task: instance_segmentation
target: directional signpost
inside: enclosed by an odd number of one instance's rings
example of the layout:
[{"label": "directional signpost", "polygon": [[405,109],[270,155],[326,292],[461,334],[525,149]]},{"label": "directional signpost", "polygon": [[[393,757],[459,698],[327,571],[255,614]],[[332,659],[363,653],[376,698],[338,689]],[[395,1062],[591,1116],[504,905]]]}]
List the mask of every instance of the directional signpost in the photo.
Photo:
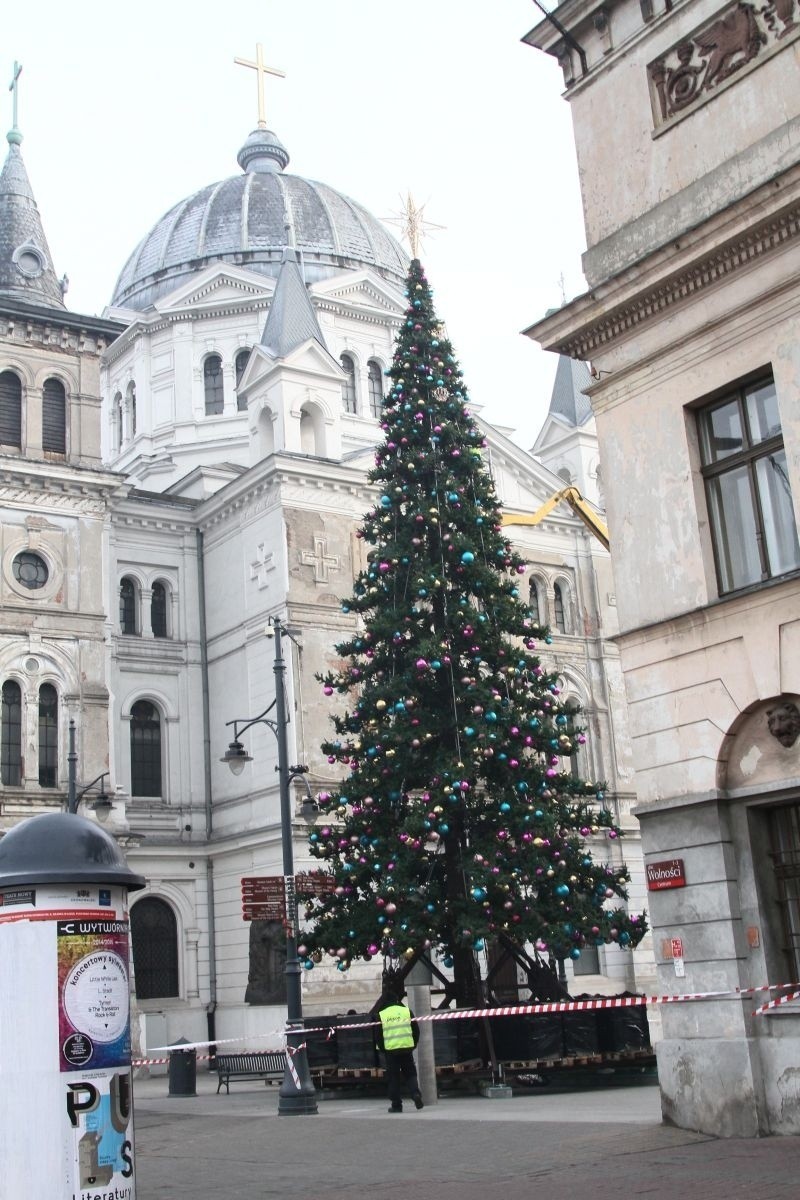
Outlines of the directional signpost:
[{"label": "directional signpost", "polygon": [[279,921],[285,924],[287,915],[286,908],[286,889],[283,875],[274,877],[242,877],[242,914],[245,921],[256,920]]}]

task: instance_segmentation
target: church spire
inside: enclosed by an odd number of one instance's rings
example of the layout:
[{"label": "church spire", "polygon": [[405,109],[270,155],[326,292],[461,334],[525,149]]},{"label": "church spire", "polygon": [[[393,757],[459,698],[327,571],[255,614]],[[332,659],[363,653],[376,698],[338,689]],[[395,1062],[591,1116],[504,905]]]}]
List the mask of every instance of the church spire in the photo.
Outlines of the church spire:
[{"label": "church spire", "polygon": [[0,177],[0,297],[27,301],[38,306],[65,308],[62,288],[56,277],[40,216],[20,151],[22,137],[17,124],[18,83],[22,68],[16,62],[10,89],[13,94],[13,127],[7,135],[9,150]]},{"label": "church spire", "polygon": [[293,246],[286,246],[283,253],[283,260],[260,343],[273,358],[282,359],[297,347],[310,339],[315,339],[323,348],[327,348],[314,308],[302,277],[296,251]]}]

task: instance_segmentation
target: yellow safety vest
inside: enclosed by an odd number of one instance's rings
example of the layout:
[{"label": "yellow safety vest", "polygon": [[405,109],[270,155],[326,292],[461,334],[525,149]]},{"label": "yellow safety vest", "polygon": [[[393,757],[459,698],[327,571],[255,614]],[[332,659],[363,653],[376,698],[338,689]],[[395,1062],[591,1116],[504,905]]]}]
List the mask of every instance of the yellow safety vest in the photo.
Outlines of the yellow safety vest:
[{"label": "yellow safety vest", "polygon": [[401,1050],[413,1049],[414,1042],[410,1012],[404,1005],[398,1004],[382,1009],[379,1014],[382,1030],[385,1051],[390,1052]]}]

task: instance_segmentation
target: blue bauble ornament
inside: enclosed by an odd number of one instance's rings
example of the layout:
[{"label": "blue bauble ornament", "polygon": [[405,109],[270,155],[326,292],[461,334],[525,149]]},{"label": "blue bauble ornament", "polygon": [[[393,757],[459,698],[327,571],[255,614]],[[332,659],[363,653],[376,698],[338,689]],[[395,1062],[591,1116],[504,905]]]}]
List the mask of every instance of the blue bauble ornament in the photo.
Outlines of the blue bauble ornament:
[{"label": "blue bauble ornament", "polygon": [[470,551],[466,551],[462,553],[461,558],[462,563],[469,564],[474,561],[474,554]]},{"label": "blue bauble ornament", "polygon": [[454,961],[452,957],[448,955],[443,960],[443,965],[447,968],[452,968]]},{"label": "blue bauble ornament", "polygon": [[570,952],[570,957],[574,960],[580,959],[581,955],[581,950],[575,946]]},{"label": "blue bauble ornament", "polygon": [[473,949],[476,951],[482,951],[485,944],[483,938],[477,938],[473,944]]},{"label": "blue bauble ornament", "polygon": [[500,804],[500,812],[506,813],[511,810],[511,806],[508,802],[504,802]]},{"label": "blue bauble ornament", "polygon": [[569,895],[570,890],[567,884],[559,884],[555,889],[556,895],[560,897],[565,897]]}]

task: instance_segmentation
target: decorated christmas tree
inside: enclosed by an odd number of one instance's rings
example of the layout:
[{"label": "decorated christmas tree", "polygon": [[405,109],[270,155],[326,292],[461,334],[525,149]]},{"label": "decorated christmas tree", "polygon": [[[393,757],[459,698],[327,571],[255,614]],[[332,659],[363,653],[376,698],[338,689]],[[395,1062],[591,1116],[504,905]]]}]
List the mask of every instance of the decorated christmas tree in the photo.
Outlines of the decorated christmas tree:
[{"label": "decorated christmas tree", "polygon": [[344,695],[349,706],[333,718],[336,736],[323,747],[329,761],[348,768],[340,787],[318,797],[324,816],[311,833],[310,850],[332,877],[333,891],[308,898],[300,956],[308,970],[324,959],[346,970],[353,960],[383,956],[385,970],[402,970],[424,953],[453,973],[458,1004],[481,1002],[476,955],[492,941],[530,948],[547,963],[579,958],[583,947],[613,941],[632,949],[647,930],[645,920],[625,911],[627,869],[596,862],[592,851],[621,835],[605,806],[601,784],[576,780],[565,763],[584,739],[576,710],[560,700],[556,679],[537,658],[537,644],[549,641],[547,630],[536,625],[523,596],[525,565],[502,533],[500,505],[483,454],[484,436],[467,408],[467,394],[450,344],[435,314],[431,292],[420,263],[414,258],[407,278],[408,309],[389,374],[393,383],[383,405],[381,442],[370,477],[381,495],[358,531],[369,547],[367,561],[342,609],[357,616],[355,635],[336,647],[341,666],[321,679],[325,696]]}]

